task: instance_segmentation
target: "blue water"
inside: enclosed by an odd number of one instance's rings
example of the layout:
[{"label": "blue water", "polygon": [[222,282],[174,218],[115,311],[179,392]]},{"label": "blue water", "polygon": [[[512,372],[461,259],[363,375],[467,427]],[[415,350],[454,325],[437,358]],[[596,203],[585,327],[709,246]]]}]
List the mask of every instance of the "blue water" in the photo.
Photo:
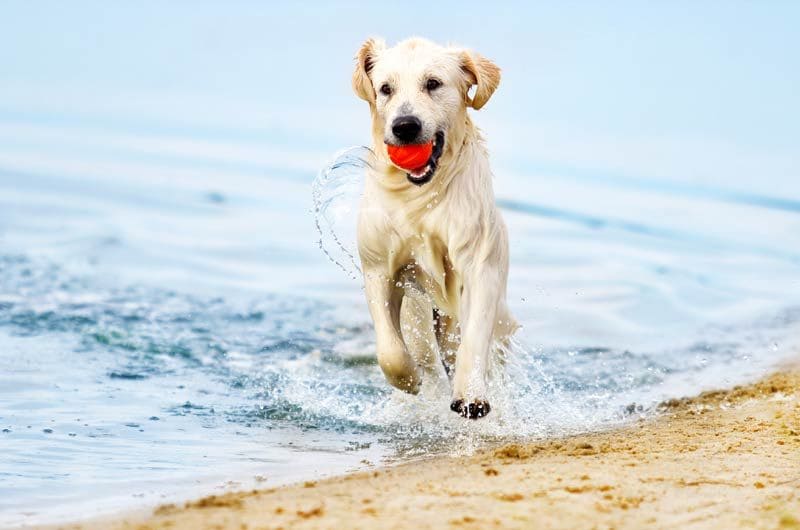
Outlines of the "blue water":
[{"label": "blue water", "polygon": [[[605,428],[648,413],[659,400],[753,379],[796,354],[800,325],[800,87],[796,5],[740,6],[722,13],[665,6],[615,5],[577,10],[525,4],[504,6],[487,18],[424,3],[424,21],[391,5],[274,7],[252,2],[125,5],[102,2],[19,3],[0,8],[0,527],[63,520],[231,489],[278,484],[434,454],[465,454],[489,443]],[[498,61],[505,71],[500,91],[476,117],[490,141],[498,200],[511,232],[510,306],[523,326],[505,372],[495,367],[490,417],[466,423],[448,410],[447,389],[429,381],[418,398],[390,390],[374,360],[374,338],[357,275],[342,248],[352,250],[354,211],[363,174],[349,162],[323,174],[318,196],[328,202],[316,212],[311,183],[339,150],[368,141],[368,109],[349,92],[351,56],[367,35],[406,36],[409,30],[440,40],[467,43]]]}]

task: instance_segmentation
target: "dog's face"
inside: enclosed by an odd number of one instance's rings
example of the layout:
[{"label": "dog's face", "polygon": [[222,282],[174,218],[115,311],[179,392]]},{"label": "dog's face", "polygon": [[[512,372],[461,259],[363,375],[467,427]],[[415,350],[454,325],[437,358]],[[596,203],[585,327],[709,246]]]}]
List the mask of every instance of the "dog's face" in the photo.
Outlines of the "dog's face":
[{"label": "dog's face", "polygon": [[[393,146],[432,144],[432,152],[426,163],[416,170],[403,170],[412,183],[422,185],[433,178],[448,140],[456,136],[455,132],[466,123],[465,115],[467,106],[478,109],[486,103],[499,83],[499,70],[493,63],[479,55],[462,49],[441,46],[423,39],[409,39],[392,48],[386,48],[382,41],[370,39],[360,49],[356,58],[357,62],[353,77],[353,87],[358,96],[370,103],[373,120],[373,133],[377,149],[385,149],[382,144]],[[469,91],[473,84],[477,86],[474,96],[470,98]]]}]

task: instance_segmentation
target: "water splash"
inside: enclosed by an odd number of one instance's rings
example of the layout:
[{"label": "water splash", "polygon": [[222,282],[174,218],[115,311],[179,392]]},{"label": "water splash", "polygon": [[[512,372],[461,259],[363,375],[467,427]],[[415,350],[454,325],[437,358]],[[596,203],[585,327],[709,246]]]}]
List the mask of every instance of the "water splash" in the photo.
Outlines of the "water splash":
[{"label": "water splash", "polygon": [[319,235],[318,246],[328,258],[332,262],[352,279],[357,280],[361,278],[361,271],[358,263],[355,225],[357,206],[363,192],[365,172],[372,166],[373,153],[369,148],[361,146],[341,150],[318,174],[312,185],[313,210],[316,229]]}]

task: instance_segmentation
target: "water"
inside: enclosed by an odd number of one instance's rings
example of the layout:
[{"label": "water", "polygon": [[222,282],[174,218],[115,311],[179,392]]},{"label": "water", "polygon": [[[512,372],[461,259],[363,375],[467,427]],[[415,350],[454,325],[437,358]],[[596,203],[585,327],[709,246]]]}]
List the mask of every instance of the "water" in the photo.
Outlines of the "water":
[{"label": "water", "polygon": [[[523,437],[545,437],[612,426],[650,410],[659,400],[753,379],[796,353],[800,311],[800,122],[793,14],[754,5],[722,14],[629,6],[579,14],[536,6],[504,7],[490,20],[427,5],[424,22],[386,7],[272,7],[254,3],[130,6],[87,3],[3,6],[0,36],[0,526],[63,520],[236,488],[271,485],[432,454],[465,454],[488,443]],[[324,210],[315,213],[311,182],[337,151],[368,139],[367,109],[348,88],[352,55],[365,35],[405,36],[409,27],[437,39],[465,42],[501,62],[505,77],[497,96],[476,117],[490,140],[498,199],[511,233],[510,305],[522,326],[505,373],[495,369],[490,417],[467,423],[449,411],[446,388],[429,381],[418,398],[391,391],[374,360],[374,340],[355,266],[341,247],[352,250],[353,214],[361,176],[350,156],[317,192]]]}]

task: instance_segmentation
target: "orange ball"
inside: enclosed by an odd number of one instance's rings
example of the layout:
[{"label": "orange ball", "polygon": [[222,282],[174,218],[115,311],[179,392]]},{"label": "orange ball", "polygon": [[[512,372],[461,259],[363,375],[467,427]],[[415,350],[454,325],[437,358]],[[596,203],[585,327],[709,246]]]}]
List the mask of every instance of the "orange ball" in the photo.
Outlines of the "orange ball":
[{"label": "orange ball", "polygon": [[399,167],[408,170],[415,170],[424,167],[431,156],[433,147],[432,141],[426,144],[406,145],[398,146],[387,144],[387,152],[392,162]]}]

